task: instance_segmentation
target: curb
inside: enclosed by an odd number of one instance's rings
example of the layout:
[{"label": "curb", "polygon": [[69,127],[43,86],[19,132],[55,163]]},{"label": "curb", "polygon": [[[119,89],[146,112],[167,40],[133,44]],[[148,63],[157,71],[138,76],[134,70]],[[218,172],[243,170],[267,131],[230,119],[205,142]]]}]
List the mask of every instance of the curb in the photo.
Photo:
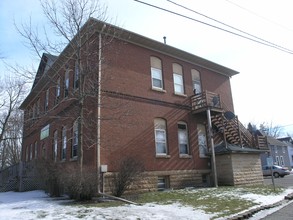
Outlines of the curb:
[{"label": "curb", "polygon": [[258,212],[266,209],[270,209],[278,206],[282,204],[288,200],[293,200],[293,193],[291,193],[284,197],[284,200],[282,200],[278,202],[271,204],[262,206],[255,208],[252,209],[245,212],[232,217],[227,219],[228,220],[239,220],[248,219],[254,215],[254,214]]}]

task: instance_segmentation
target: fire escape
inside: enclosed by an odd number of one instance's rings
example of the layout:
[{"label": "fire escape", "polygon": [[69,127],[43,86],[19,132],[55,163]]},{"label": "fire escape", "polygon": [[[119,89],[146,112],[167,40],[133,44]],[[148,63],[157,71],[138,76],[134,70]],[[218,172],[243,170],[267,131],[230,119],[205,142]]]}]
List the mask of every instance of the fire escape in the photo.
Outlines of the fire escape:
[{"label": "fire escape", "polygon": [[208,109],[210,113],[211,123],[212,124],[213,136],[215,143],[223,142],[223,140],[225,144],[230,144],[262,150],[268,150],[267,139],[263,136],[258,136],[253,134],[245,128],[245,127],[232,112],[230,112],[222,101],[220,95],[218,94],[206,91],[191,97],[192,112],[194,115],[206,113]]}]

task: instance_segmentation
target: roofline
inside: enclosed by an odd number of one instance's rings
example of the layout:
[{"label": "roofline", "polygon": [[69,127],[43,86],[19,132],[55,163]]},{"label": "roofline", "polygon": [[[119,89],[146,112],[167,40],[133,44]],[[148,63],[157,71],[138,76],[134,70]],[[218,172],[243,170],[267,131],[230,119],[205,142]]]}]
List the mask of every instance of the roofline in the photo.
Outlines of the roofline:
[{"label": "roofline", "polygon": [[[203,58],[182,50],[161,42],[152,39],[133,32],[116,26],[108,23],[102,22],[94,18],[88,19],[96,23],[98,27],[98,31],[103,33],[103,29],[108,25],[112,31],[106,33],[122,40],[145,48],[171,56],[175,58],[213,71],[226,76],[231,77],[234,75],[239,74],[239,72],[211,61]],[[115,36],[115,31],[119,31],[119,35]]]},{"label": "roofline", "polygon": [[[146,48],[175,58],[198,66],[215,72],[226,76],[231,77],[239,73],[236,71],[213,62],[179,49],[135,33],[119,27],[99,20],[95,18],[89,18],[87,22],[83,26],[80,31],[81,33],[89,25],[93,26],[95,31],[102,34],[111,36],[114,38]],[[32,94],[38,93],[37,88],[47,82],[46,77],[42,76],[41,78],[23,102],[20,107],[20,109],[24,109],[26,105],[30,103]],[[59,64],[60,58],[62,61],[62,55],[70,48],[69,43],[61,53],[55,61],[53,65]]]}]

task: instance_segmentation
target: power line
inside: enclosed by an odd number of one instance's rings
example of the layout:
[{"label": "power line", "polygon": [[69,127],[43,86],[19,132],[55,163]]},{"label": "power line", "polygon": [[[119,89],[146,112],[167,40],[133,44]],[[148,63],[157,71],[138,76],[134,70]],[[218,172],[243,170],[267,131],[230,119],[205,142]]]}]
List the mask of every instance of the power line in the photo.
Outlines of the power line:
[{"label": "power line", "polygon": [[200,15],[218,23],[225,26],[230,28],[247,35],[249,36],[257,39],[272,45],[279,48],[286,50],[287,50],[292,53],[293,51],[281,46],[268,41],[254,35],[248,33],[232,26],[218,20],[210,17],[208,16],[191,9],[187,7],[170,0],[165,0],[175,5],[185,9],[192,12]]},{"label": "power line", "polygon": [[262,41],[257,40],[240,34],[214,25],[201,21],[185,15],[169,10],[158,6],[154,5],[138,0],[133,0],[139,3],[144,4],[151,7],[167,12],[184,18],[200,23],[220,30],[237,36],[263,45],[274,48],[287,53],[292,54],[293,54],[293,51],[289,49],[280,47],[268,42],[262,40]]},{"label": "power line", "polygon": [[248,9],[238,4],[234,3],[235,2],[228,0],[224,0],[231,4],[242,9],[243,10],[249,12],[249,13],[254,15],[255,16],[267,21],[282,28],[287,30],[291,31],[293,30],[277,22],[267,18],[254,12],[254,11]]}]

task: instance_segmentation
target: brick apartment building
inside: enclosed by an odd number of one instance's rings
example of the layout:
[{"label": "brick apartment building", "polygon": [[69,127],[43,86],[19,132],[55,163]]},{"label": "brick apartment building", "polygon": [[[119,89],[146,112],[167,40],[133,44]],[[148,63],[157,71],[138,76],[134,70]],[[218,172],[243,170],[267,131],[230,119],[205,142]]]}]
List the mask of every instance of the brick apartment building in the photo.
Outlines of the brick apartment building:
[{"label": "brick apartment building", "polygon": [[[124,158],[130,157],[138,159],[144,164],[145,172],[145,179],[139,184],[140,190],[154,190],[158,188],[176,188],[209,184],[211,171],[210,143],[208,121],[206,111],[210,105],[213,127],[216,127],[217,116],[228,110],[234,112],[230,82],[230,78],[238,72],[170,46],[120,28],[109,25],[94,19],[90,19],[79,34],[91,30],[82,37],[81,56],[76,58],[75,50],[71,48],[72,41],[58,57],[46,54],[42,57],[32,90],[22,104],[25,115],[24,133],[22,153],[22,161],[27,162],[42,157],[53,160],[65,166],[81,163],[86,167],[91,167],[101,172],[100,168],[105,169],[105,187],[106,191],[113,172],[117,171],[119,162]],[[214,136],[215,145],[225,142],[231,143],[228,132],[225,137],[221,131]],[[85,107],[81,112],[81,88],[89,94],[82,99]],[[84,122],[78,122],[81,114]],[[86,76],[88,72],[94,73]],[[84,157],[80,159],[81,152]],[[240,144],[245,145],[240,139]],[[80,135],[82,131],[82,141]]]}]

